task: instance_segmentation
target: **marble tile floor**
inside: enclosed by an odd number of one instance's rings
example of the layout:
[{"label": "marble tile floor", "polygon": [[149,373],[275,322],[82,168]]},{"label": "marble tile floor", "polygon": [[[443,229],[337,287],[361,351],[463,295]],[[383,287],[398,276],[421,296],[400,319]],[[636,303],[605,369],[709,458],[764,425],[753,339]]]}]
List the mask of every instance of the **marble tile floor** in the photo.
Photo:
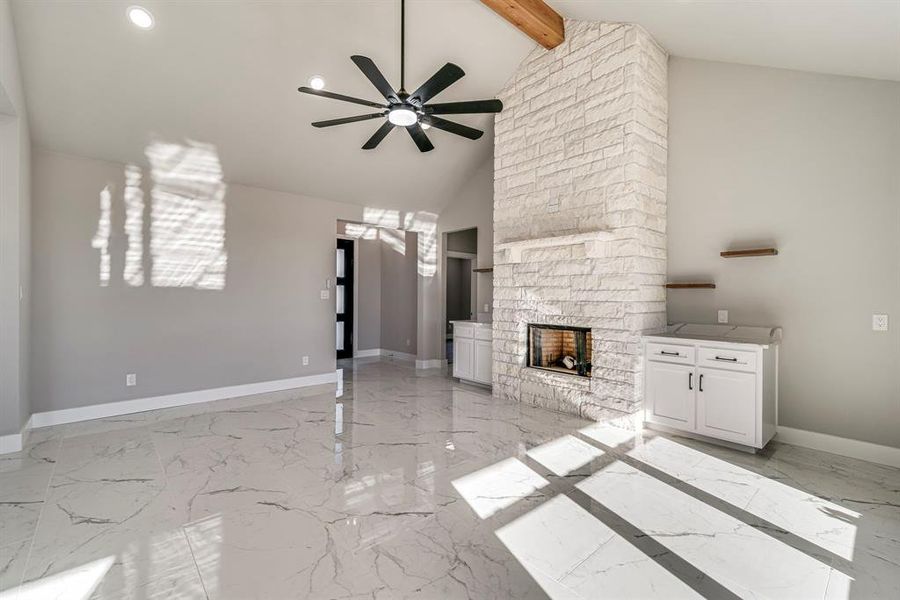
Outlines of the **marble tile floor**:
[{"label": "marble tile floor", "polygon": [[488,391],[454,382],[438,372],[418,372],[406,364],[382,360],[346,365],[344,394],[335,401],[333,388],[296,390],[36,430],[23,453],[0,456],[0,600],[43,598],[551,598],[900,598],[900,471],[775,442],[758,456],[649,431],[640,434],[491,397]]}]

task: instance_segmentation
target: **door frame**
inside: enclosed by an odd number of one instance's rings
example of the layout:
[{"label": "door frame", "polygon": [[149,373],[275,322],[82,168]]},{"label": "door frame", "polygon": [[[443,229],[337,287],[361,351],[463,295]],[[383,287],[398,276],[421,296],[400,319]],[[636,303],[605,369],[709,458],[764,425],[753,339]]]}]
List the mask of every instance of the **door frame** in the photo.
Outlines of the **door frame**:
[{"label": "door frame", "polygon": [[[348,307],[346,300],[346,291],[348,287],[353,299],[349,304],[349,308],[351,312],[350,319],[344,321],[349,324],[351,330],[349,336],[345,336],[345,340],[349,337],[350,349],[349,350],[349,356],[337,357],[337,353],[342,351],[337,350],[335,355],[337,360],[348,358],[352,358],[356,355],[357,325],[357,295],[356,285],[358,280],[357,275],[356,259],[357,247],[356,240],[348,236],[338,235],[335,244],[335,251],[341,242],[347,243],[350,251],[350,273],[341,278],[349,280],[345,284],[345,314]],[[335,262],[335,283],[334,287],[335,301],[332,305],[336,319],[336,301],[338,282]]]},{"label": "door frame", "polygon": [[[358,261],[358,251],[359,245],[355,243],[355,260],[353,262],[353,284],[354,288],[353,301],[353,347],[354,357],[356,357],[358,350],[358,317],[359,313],[358,308]],[[342,234],[337,234],[335,238],[349,240],[356,242],[359,238]],[[336,282],[336,271],[334,281]]]}]

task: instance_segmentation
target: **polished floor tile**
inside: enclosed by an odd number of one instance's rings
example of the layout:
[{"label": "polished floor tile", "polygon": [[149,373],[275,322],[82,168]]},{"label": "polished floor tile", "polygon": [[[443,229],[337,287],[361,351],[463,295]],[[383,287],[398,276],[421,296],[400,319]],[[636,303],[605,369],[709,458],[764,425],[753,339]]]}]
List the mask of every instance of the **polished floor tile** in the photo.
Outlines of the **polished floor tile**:
[{"label": "polished floor tile", "polygon": [[43,598],[473,598],[900,598],[900,471],[775,442],[758,456],[653,432],[639,433],[494,398],[483,389],[457,383],[438,372],[420,372],[401,362],[363,361],[346,365],[344,394],[336,399],[328,388],[293,390],[36,430],[22,453],[0,456],[0,600]]}]

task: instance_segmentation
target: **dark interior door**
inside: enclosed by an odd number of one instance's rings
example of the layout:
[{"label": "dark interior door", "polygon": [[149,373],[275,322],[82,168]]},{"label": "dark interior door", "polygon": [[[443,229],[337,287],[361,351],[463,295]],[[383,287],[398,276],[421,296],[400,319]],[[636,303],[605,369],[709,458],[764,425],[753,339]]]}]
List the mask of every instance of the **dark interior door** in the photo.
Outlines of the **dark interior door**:
[{"label": "dark interior door", "polygon": [[353,240],[337,239],[337,248],[335,298],[336,304],[336,355],[338,359],[353,357],[353,300],[354,244]]}]

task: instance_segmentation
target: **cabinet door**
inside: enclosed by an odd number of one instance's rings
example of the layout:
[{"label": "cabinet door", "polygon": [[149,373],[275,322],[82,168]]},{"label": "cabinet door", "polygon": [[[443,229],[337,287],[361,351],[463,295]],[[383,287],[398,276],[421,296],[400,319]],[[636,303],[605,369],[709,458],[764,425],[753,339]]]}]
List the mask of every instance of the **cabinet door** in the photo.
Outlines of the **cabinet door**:
[{"label": "cabinet door", "polygon": [[453,373],[456,378],[472,379],[474,374],[473,362],[474,360],[474,340],[470,338],[454,338],[454,354]]},{"label": "cabinet door", "polygon": [[478,382],[488,384],[492,383],[491,375],[492,367],[492,345],[490,341],[480,340],[475,340],[474,353],[474,370],[473,379]]},{"label": "cabinet door", "polygon": [[697,393],[697,432],[714,437],[752,446],[755,442],[756,402],[756,375],[752,373],[702,368],[697,371],[702,379],[698,378]]},{"label": "cabinet door", "polygon": [[693,430],[695,423],[695,394],[697,379],[693,366],[648,361],[646,377],[645,416],[646,421],[674,427],[684,430]]}]

